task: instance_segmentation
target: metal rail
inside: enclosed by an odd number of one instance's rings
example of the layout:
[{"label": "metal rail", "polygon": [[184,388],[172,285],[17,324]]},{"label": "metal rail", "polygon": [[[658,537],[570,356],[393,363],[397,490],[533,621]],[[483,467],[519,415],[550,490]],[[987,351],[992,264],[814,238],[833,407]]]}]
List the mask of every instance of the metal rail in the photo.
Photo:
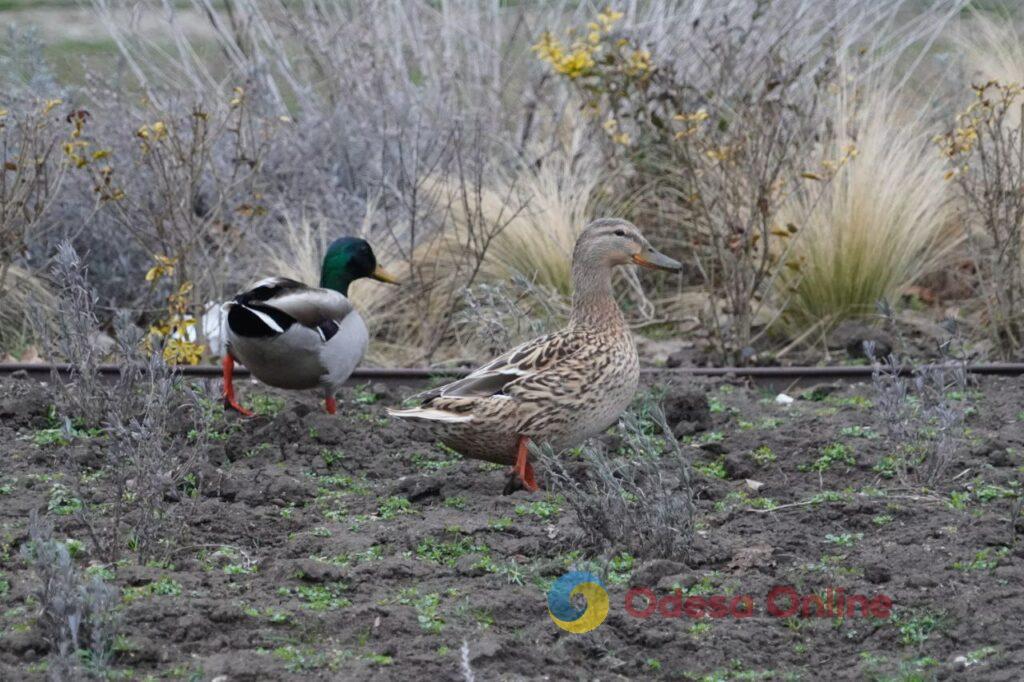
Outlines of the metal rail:
[{"label": "metal rail", "polygon": [[[708,367],[644,368],[642,374],[661,378],[712,377],[749,379],[758,383],[803,382],[819,380],[853,380],[871,378],[873,370],[871,366],[842,366],[774,367]],[[459,378],[467,375],[470,370],[449,368],[357,368],[351,376],[350,382],[380,381],[386,383],[417,383],[439,378]],[[41,378],[54,372],[67,373],[72,369],[68,364],[31,363],[0,363],[0,375],[23,371],[32,377]],[[970,374],[985,375],[1024,376],[1024,363],[967,364],[966,371]],[[221,377],[221,368],[213,366],[179,366],[175,368],[184,376],[210,378]],[[117,365],[100,365],[97,370],[104,375],[116,375],[120,371]],[[933,366],[926,365],[916,368],[905,366],[899,369],[901,375],[910,375]],[[244,367],[235,367],[235,376],[248,376],[249,372]]]}]

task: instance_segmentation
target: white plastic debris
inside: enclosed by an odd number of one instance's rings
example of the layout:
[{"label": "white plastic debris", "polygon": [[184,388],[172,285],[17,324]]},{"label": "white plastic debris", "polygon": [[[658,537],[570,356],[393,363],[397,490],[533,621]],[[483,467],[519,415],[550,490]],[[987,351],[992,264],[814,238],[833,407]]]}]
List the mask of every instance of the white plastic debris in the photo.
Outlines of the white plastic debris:
[{"label": "white plastic debris", "polygon": [[779,393],[775,399],[775,403],[779,405],[786,406],[792,404],[795,400],[794,398],[784,393]]},{"label": "white plastic debris", "polygon": [[223,356],[225,349],[227,332],[226,327],[226,314],[221,303],[209,302],[201,321],[203,333],[210,355],[216,357]]}]

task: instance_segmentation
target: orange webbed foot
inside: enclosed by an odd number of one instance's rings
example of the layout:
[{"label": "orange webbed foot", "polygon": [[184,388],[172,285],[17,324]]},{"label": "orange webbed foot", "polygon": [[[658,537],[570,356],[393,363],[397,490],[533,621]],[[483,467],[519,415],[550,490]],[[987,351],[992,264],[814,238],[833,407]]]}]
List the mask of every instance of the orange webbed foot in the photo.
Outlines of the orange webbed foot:
[{"label": "orange webbed foot", "polygon": [[525,436],[519,436],[516,462],[511,471],[511,477],[505,489],[504,493],[509,494],[515,490],[517,483],[530,492],[536,492],[539,488],[536,481],[533,467],[529,461],[528,444],[529,438]]},{"label": "orange webbed foot", "polygon": [[223,397],[225,409],[233,409],[243,416],[248,417],[254,416],[253,412],[241,406],[236,399],[233,386],[233,378],[234,358],[229,354],[225,354],[222,365],[223,369],[223,373],[224,393]]}]

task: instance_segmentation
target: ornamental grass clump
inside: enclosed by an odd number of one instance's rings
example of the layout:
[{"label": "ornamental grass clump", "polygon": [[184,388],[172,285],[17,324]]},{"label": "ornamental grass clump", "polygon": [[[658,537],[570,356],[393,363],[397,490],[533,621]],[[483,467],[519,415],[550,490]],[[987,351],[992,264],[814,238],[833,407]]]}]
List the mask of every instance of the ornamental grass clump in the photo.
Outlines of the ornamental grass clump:
[{"label": "ornamental grass clump", "polygon": [[[796,158],[809,133],[817,106],[815,91],[801,87],[803,64],[785,62],[781,43],[765,49],[777,65],[774,85],[738,94],[715,88],[703,88],[669,59],[662,61],[645,47],[637,31],[617,31],[618,13],[611,13],[592,23],[586,40],[573,43],[573,51],[588,50],[594,57],[592,66],[569,71],[565,64],[567,49],[546,33],[536,48],[539,56],[574,85],[594,125],[599,126],[607,143],[607,154],[622,173],[621,181],[641,194],[650,207],[637,219],[678,227],[678,234],[656,229],[655,234],[687,250],[711,296],[702,316],[720,362],[743,363],[749,359],[758,321],[769,312],[765,295],[783,257],[793,231],[776,220],[779,207],[795,190]],[[734,31],[709,31],[707,58],[721,67],[744,51],[746,43],[763,27],[756,17]]]},{"label": "ornamental grass clump", "polygon": [[950,230],[952,213],[951,197],[941,164],[936,162],[924,113],[910,113],[901,107],[900,99],[886,83],[872,83],[863,88],[840,87],[817,165],[803,172],[802,183],[824,186],[821,192],[797,195],[780,211],[780,220],[800,227],[778,281],[779,300],[783,302],[783,312],[777,326],[792,338],[808,330],[817,330],[816,339],[843,320],[872,314],[879,300],[896,301],[902,291],[932,269],[958,240]]}]

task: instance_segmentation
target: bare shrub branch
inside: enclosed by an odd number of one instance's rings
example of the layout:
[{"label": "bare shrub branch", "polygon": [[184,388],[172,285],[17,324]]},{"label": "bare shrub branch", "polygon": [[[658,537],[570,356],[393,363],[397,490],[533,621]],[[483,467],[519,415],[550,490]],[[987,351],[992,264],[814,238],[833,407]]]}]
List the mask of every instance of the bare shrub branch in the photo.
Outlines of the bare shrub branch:
[{"label": "bare shrub branch", "polygon": [[[647,410],[648,421],[643,421],[633,412],[626,413],[620,422],[627,450],[619,456],[608,456],[589,447],[583,447],[579,466],[564,456],[557,457],[548,449],[533,448],[548,472],[552,489],[562,494],[575,513],[577,521],[583,530],[585,543],[597,553],[627,551],[641,558],[682,558],[686,556],[692,535],[695,512],[690,464],[672,433],[660,408],[654,407]],[[650,433],[656,428],[661,435]]]}]

